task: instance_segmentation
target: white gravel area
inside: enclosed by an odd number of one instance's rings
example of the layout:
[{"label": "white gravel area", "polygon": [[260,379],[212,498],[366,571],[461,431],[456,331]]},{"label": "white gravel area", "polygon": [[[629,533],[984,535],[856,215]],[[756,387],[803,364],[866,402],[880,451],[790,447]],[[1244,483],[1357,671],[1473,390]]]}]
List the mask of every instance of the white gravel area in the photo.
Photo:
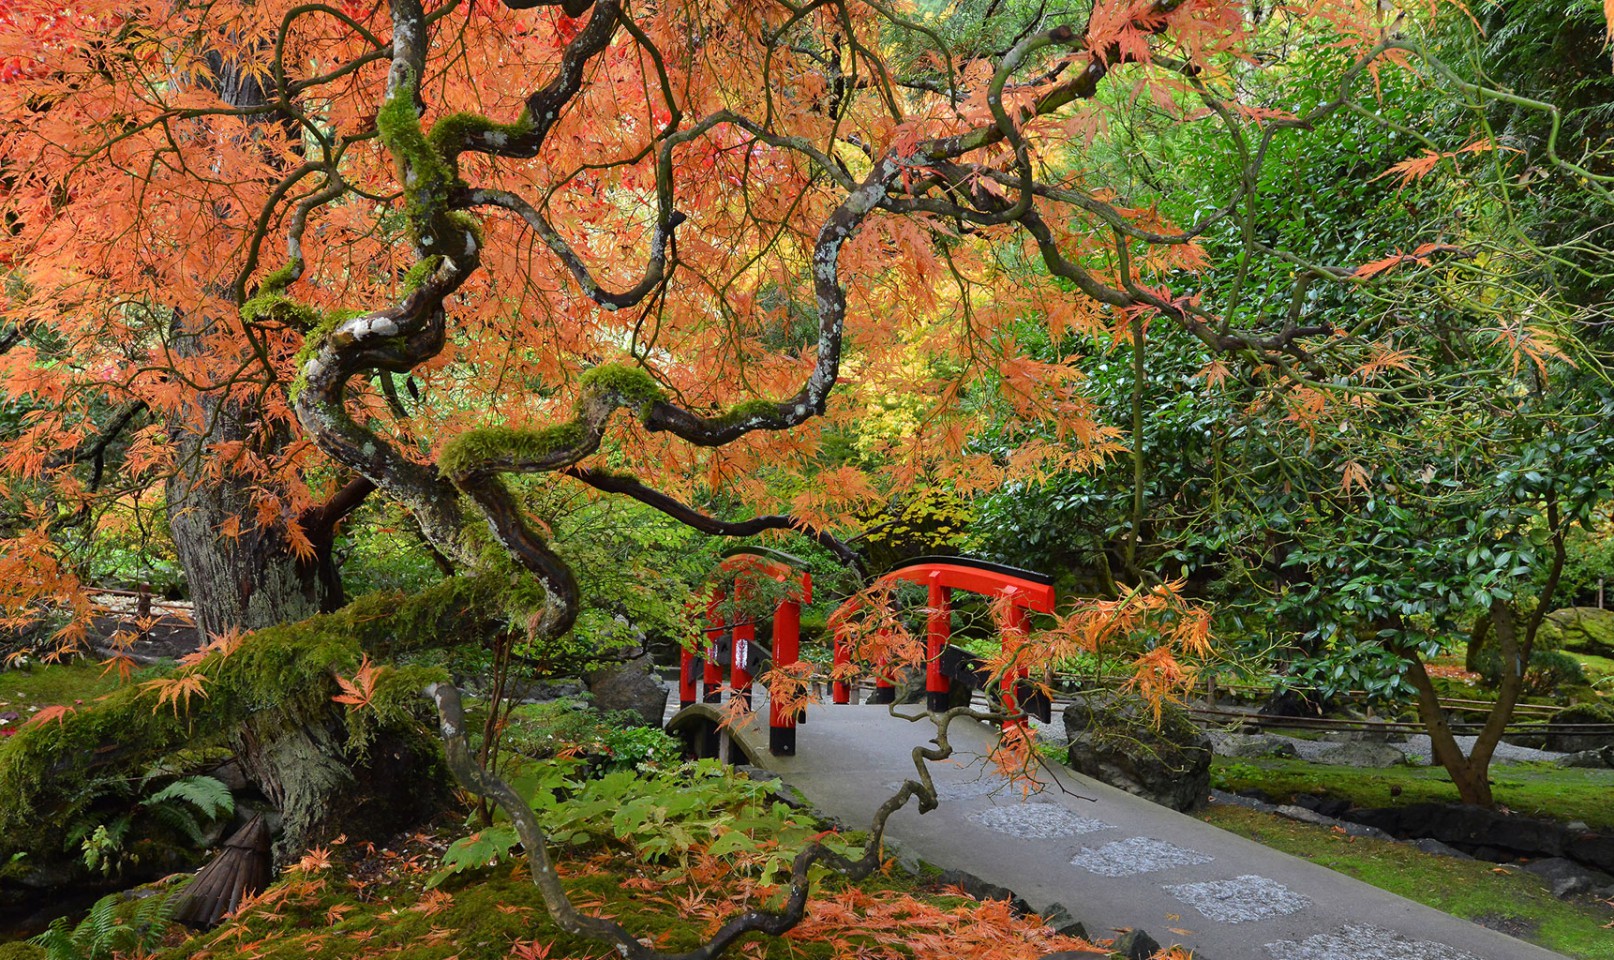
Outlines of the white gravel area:
[{"label": "white gravel area", "polygon": [[[1327,755],[1345,745],[1337,742],[1302,739],[1273,733],[1266,735],[1293,745],[1299,757],[1308,761],[1326,762]],[[1493,759],[1497,762],[1507,763],[1557,760],[1566,754],[1517,746],[1503,742],[1497,745]],[[1434,760],[1428,735],[1409,735],[1406,742],[1388,744],[1407,755],[1416,765],[1432,765]],[[1465,754],[1472,749],[1476,738],[1471,736],[1457,736],[1456,741]],[[1207,730],[1213,741],[1220,742],[1222,731]]]}]

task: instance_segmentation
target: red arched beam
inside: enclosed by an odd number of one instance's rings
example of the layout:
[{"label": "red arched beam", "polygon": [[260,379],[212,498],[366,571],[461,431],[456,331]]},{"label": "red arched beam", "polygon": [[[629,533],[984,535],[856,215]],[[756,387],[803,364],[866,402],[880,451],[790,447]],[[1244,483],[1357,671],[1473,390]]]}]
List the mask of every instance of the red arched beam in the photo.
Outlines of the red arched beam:
[{"label": "red arched beam", "polygon": [[[941,671],[941,653],[950,638],[951,591],[957,589],[992,597],[1004,597],[1010,600],[1010,628],[1021,632],[1029,628],[1026,610],[1053,614],[1056,597],[1050,578],[1033,572],[964,558],[934,558],[926,557],[908,562],[881,575],[879,581],[904,580],[928,587],[927,662],[927,708],[938,713],[947,708],[949,683]],[[836,630],[835,663],[849,662],[841,630]],[[837,683],[833,693],[834,703],[848,703],[850,696],[848,684]],[[1006,678],[1007,707],[1014,711],[1013,678]],[[887,702],[878,687],[872,702]],[[848,607],[844,606],[831,621],[843,620]]]}]

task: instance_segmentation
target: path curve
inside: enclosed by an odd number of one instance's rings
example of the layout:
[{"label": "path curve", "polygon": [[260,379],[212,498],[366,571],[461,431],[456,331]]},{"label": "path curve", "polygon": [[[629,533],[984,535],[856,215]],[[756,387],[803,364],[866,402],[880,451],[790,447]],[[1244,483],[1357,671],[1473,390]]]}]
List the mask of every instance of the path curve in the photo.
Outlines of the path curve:
[{"label": "path curve", "polygon": [[[960,719],[949,728],[955,760],[930,766],[943,802],[938,809],[921,817],[911,804],[889,820],[888,835],[906,850],[938,867],[962,869],[1015,891],[1040,911],[1060,902],[1100,940],[1124,928],[1143,928],[1163,942],[1180,942],[1208,960],[1564,960],[1563,956],[1429,908],[1060,768],[1068,794],[1056,788],[1026,798],[995,774],[985,759],[996,740],[994,727]],[[874,810],[912,770],[911,750],[934,736],[934,724],[892,718],[885,707],[843,705],[813,708],[799,731],[795,757],[769,757],[765,713],[734,733],[758,759],[826,813],[855,828],[868,824]]]}]

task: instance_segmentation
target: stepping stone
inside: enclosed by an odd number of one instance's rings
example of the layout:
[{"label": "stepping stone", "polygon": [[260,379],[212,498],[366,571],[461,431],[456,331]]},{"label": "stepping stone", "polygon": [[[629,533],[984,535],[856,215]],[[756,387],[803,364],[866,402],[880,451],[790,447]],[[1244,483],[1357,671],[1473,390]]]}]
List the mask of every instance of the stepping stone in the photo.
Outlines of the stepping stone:
[{"label": "stepping stone", "polygon": [[999,806],[971,814],[970,819],[986,828],[1022,839],[1035,840],[1055,839],[1110,828],[1110,824],[1100,820],[1078,816],[1059,806],[1045,803],[1026,803],[1010,806]]},{"label": "stepping stone", "polygon": [[1346,924],[1334,932],[1314,935],[1301,941],[1278,941],[1264,945],[1267,951],[1276,960],[1338,960],[1349,957],[1353,960],[1481,960],[1472,954],[1433,941],[1409,939],[1396,932],[1365,924]]},{"label": "stepping stone", "polygon": [[[1243,875],[1232,879],[1166,886],[1161,889],[1194,908],[1208,919],[1226,923],[1238,923],[1272,918],[1294,913],[1310,905],[1309,899],[1288,889],[1275,881],[1256,875]],[[1343,957],[1364,960],[1358,955],[1346,953],[1333,955],[1328,960],[1339,960]]]},{"label": "stepping stone", "polygon": [[1134,837],[1106,844],[1098,849],[1084,848],[1070,863],[1099,875],[1109,877],[1129,876],[1167,869],[1211,862],[1213,857],[1159,840],[1146,837]]}]

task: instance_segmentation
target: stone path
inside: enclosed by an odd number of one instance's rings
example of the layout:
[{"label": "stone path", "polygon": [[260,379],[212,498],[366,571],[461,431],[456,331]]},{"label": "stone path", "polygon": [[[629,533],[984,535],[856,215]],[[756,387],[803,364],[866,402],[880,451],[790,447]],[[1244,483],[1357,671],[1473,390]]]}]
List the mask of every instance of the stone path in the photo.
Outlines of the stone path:
[{"label": "stone path", "polygon": [[[1163,943],[1180,942],[1208,960],[1563,960],[1559,955],[1436,911],[1066,771],[1061,772],[1062,785],[1027,797],[995,774],[984,759],[995,743],[995,729],[963,720],[952,725],[955,759],[931,766],[943,801],[939,809],[920,817],[911,805],[890,819],[889,835],[903,850],[940,867],[965,870],[1018,893],[1040,911],[1060,902],[1100,940],[1130,928],[1143,928]],[[823,705],[811,709],[808,722],[799,728],[797,757],[769,758],[765,711],[738,735],[754,756],[822,809],[852,827],[863,827],[900,777],[912,769],[911,750],[935,734],[928,719],[913,724],[889,716],[885,707]]]}]

